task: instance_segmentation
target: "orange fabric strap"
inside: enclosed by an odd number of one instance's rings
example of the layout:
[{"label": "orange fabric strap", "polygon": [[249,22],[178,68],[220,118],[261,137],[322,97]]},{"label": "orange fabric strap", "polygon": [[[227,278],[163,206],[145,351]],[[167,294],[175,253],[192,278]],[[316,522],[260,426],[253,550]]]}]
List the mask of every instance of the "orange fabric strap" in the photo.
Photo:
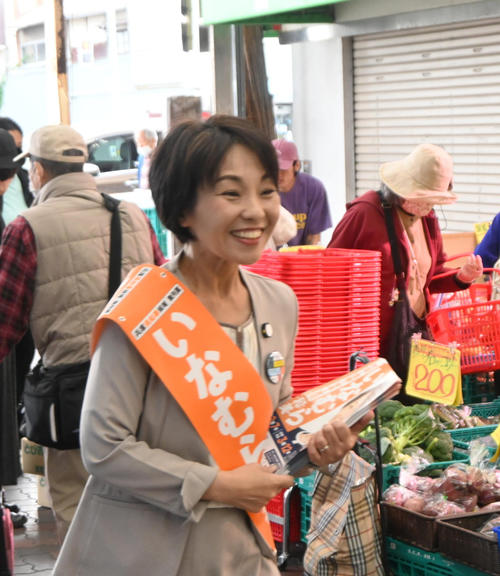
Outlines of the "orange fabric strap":
[{"label": "orange fabric strap", "polygon": [[[221,470],[231,470],[244,464],[259,461],[261,444],[265,440],[272,413],[271,399],[259,375],[252,365],[199,300],[178,278],[166,269],[151,265],[141,265],[132,270],[98,318],[92,337],[93,352],[106,322],[111,320],[120,327],[173,396],[186,414]],[[248,513],[264,539],[274,550],[274,544],[266,510],[256,514]]]}]

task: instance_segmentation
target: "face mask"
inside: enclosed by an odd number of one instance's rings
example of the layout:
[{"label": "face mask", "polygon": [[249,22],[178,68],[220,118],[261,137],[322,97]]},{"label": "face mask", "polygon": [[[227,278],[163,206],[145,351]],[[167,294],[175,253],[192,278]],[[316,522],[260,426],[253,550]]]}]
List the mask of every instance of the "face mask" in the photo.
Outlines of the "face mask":
[{"label": "face mask", "polygon": [[429,214],[429,213],[433,208],[433,204],[428,202],[419,201],[411,200],[404,200],[401,204],[401,208],[406,212],[410,214],[414,215],[418,217],[423,217]]},{"label": "face mask", "polygon": [[152,152],[152,148],[149,146],[141,146],[137,148],[139,155],[141,155],[145,157],[149,156]]}]

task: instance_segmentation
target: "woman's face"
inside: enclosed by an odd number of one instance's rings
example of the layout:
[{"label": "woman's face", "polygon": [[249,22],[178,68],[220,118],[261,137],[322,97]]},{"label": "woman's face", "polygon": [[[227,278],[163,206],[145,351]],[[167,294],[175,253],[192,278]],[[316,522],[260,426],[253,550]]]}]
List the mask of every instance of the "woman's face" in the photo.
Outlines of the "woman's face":
[{"label": "woman's face", "polygon": [[253,152],[241,145],[234,145],[228,152],[222,162],[215,184],[201,187],[198,191],[197,202],[193,211],[184,218],[181,223],[184,227],[189,227],[196,240],[192,242],[193,249],[205,258],[214,256],[219,260],[240,264],[250,264],[258,260],[267,242],[278,219],[280,202],[276,187],[271,177],[265,171],[258,158]]}]

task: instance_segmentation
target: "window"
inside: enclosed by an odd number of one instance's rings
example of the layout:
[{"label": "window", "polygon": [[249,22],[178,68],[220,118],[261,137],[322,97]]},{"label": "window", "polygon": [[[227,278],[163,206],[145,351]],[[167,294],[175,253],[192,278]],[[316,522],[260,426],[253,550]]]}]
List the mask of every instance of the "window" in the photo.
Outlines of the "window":
[{"label": "window", "polygon": [[44,27],[43,23],[38,25],[31,26],[18,30],[18,41],[21,59],[22,64],[28,64],[46,60],[45,59],[45,50]]},{"label": "window", "polygon": [[128,22],[127,13],[126,9],[116,10],[116,28],[117,50],[118,54],[124,54],[129,52],[129,41]]},{"label": "window", "polygon": [[181,16],[182,35],[183,51],[189,51],[193,50],[193,34],[198,33],[199,39],[199,48],[200,52],[209,52],[209,30],[208,26],[200,26],[197,21],[193,23],[193,17],[192,2],[198,2],[198,15],[199,13],[199,0],[181,0]]},{"label": "window", "polygon": [[107,48],[108,42],[106,19],[106,14],[100,14],[87,17],[71,19],[68,23],[68,39],[71,58],[71,63],[86,62],[91,62],[106,58],[108,52]]}]

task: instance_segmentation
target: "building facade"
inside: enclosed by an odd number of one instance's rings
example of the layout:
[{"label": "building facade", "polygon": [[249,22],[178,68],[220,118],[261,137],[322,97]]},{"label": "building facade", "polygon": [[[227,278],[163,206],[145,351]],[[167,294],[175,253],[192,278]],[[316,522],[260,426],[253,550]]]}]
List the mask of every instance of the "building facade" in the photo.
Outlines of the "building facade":
[{"label": "building facade", "polygon": [[[259,4],[262,13],[232,15],[233,23],[281,24],[279,41],[292,47],[293,105],[293,136],[303,157],[310,160],[311,172],[325,183],[335,223],[343,215],[346,201],[379,184],[378,170],[381,163],[402,157],[424,140],[446,147],[455,160],[454,186],[459,199],[456,204],[437,210],[443,230],[449,232],[471,231],[475,223],[489,221],[500,210],[500,86],[498,72],[500,57],[500,3],[494,0],[426,0],[416,3],[412,0],[347,0],[334,3],[299,0],[287,3],[296,10],[284,12],[284,3],[279,0]],[[223,4],[220,0],[203,0],[202,7]]]},{"label": "building facade", "polygon": [[[211,112],[213,107],[212,85],[213,65],[209,43],[209,29],[200,26],[198,0],[185,0],[158,2],[154,0],[85,0],[64,0],[65,40],[71,124],[88,138],[107,132],[129,130],[144,126],[166,131],[169,120],[169,99],[176,96],[196,96],[201,98],[202,109]],[[15,118],[28,135],[42,124],[59,122],[55,52],[54,0],[5,0],[5,41],[7,60],[4,72],[4,98],[0,113]]]}]

